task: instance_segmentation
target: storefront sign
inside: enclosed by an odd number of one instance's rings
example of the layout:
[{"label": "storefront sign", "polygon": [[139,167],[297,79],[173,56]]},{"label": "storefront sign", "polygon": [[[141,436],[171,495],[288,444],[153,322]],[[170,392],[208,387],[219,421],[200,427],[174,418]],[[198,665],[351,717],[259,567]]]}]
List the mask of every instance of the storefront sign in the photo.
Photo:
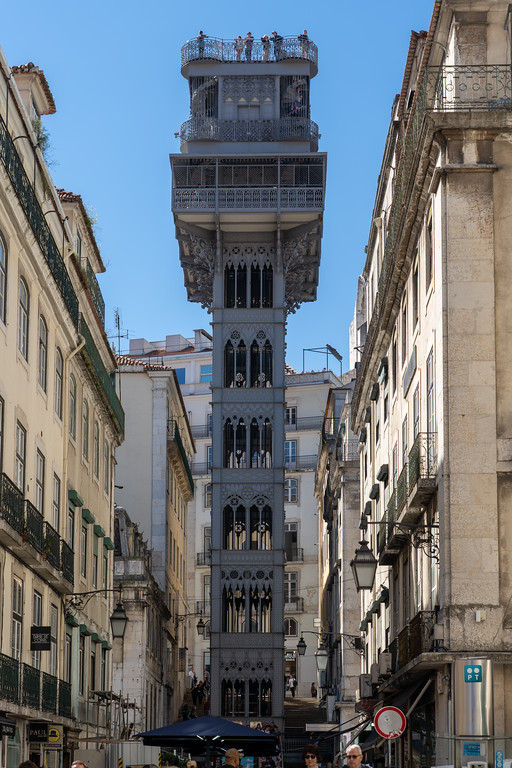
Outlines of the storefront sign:
[{"label": "storefront sign", "polygon": [[39,651],[50,650],[51,646],[51,626],[31,626],[31,636],[30,651]]},{"label": "storefront sign", "polygon": [[470,683],[478,683],[482,682],[482,665],[464,665],[464,678],[465,682]]},{"label": "storefront sign", "polygon": [[35,743],[47,742],[48,738],[48,733],[49,725],[48,723],[35,721],[36,722],[29,722],[28,731],[28,741]]},{"label": "storefront sign", "polygon": [[481,756],[481,744],[478,742],[463,742],[463,756]]},{"label": "storefront sign", "polygon": [[16,731],[16,722],[6,717],[0,716],[0,737],[14,738]]}]

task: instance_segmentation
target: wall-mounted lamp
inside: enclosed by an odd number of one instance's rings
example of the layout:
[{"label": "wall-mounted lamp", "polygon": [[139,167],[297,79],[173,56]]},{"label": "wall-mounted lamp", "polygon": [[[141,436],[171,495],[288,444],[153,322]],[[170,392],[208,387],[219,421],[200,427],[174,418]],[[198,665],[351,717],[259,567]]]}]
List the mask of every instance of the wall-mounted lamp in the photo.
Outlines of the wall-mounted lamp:
[{"label": "wall-mounted lamp", "polygon": [[378,562],[368,546],[368,543],[364,539],[359,542],[359,547],[355,552],[355,556],[350,563],[357,591],[372,589]]},{"label": "wall-mounted lamp", "polygon": [[121,589],[106,589],[96,590],[80,593],[74,593],[68,596],[65,600],[65,614],[68,616],[82,610],[89,601],[96,595],[117,592],[119,592],[119,599],[110,619],[113,638],[123,638],[128,620],[121,598]]}]

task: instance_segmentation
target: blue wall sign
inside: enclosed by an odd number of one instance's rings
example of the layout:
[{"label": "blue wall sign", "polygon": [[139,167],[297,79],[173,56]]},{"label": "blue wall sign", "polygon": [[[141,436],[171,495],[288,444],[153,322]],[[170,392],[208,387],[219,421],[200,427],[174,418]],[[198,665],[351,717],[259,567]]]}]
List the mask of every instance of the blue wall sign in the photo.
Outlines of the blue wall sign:
[{"label": "blue wall sign", "polygon": [[463,756],[481,756],[481,744],[478,742],[463,742]]},{"label": "blue wall sign", "polygon": [[470,683],[482,682],[482,665],[464,665],[464,676],[465,682]]},{"label": "blue wall sign", "polygon": [[504,754],[502,750],[497,750],[495,754],[495,768],[503,768]]}]

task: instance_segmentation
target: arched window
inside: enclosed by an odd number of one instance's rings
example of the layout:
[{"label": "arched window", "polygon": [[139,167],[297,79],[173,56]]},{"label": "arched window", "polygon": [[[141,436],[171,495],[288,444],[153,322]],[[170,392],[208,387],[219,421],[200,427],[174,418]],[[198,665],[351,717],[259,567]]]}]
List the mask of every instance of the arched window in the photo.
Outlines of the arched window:
[{"label": "arched window", "polygon": [[5,323],[6,317],[6,302],[7,280],[7,252],[2,238],[0,235],[0,320]]},{"label": "arched window", "polygon": [[227,419],[224,425],[223,447],[224,465],[225,468],[230,468],[234,467],[234,428],[231,419]]},{"label": "arched window", "polygon": [[103,454],[104,462],[104,487],[105,493],[109,494],[110,490],[110,448],[108,440],[104,438],[104,450]]},{"label": "arched window", "polygon": [[224,384],[225,388],[244,387],[247,385],[247,348],[243,340],[241,340],[235,347],[230,340],[226,343],[224,354]]},{"label": "arched window", "polygon": [[224,679],[221,683],[221,715],[228,717],[239,716],[245,714],[245,681],[236,679],[234,682]]},{"label": "arched window", "polygon": [[47,388],[47,370],[48,348],[48,330],[46,322],[43,316],[40,314],[39,323],[39,333],[38,356],[38,382],[42,389],[46,392]]},{"label": "arched window", "polygon": [[241,504],[235,508],[229,504],[224,508],[223,515],[223,548],[229,550],[241,550],[246,548],[247,535],[246,510]]},{"label": "arched window", "polygon": [[249,710],[248,715],[257,718],[270,717],[272,710],[272,686],[271,681],[267,679],[260,681],[252,679],[249,682]]},{"label": "arched window", "polygon": [[272,468],[272,427],[268,417],[260,427],[255,417],[250,424],[250,448],[251,468]]},{"label": "arched window", "polygon": [[20,277],[19,286],[18,322],[18,348],[20,352],[27,361],[28,358],[28,339],[29,317],[29,294],[27,285],[24,279]]},{"label": "arched window", "polygon": [[93,471],[96,478],[99,478],[100,466],[100,433],[98,421],[94,420],[93,433]]},{"label": "arched window", "polygon": [[251,308],[267,308],[273,306],[273,275],[272,266],[265,264],[262,269],[256,262],[251,267]]},{"label": "arched window", "polygon": [[272,346],[267,339],[261,347],[255,338],[251,344],[250,359],[250,375],[251,387],[271,387],[273,378],[272,373],[272,369],[273,353]]},{"label": "arched window", "polygon": [[267,633],[271,631],[272,590],[270,586],[259,587],[253,586],[250,591],[250,620],[249,631],[255,633]]},{"label": "arched window", "polygon": [[297,637],[298,633],[298,625],[296,619],[292,618],[286,618],[284,622],[284,632],[285,636]]},{"label": "arched window", "polygon": [[76,380],[73,374],[70,374],[69,381],[69,432],[72,437],[76,440],[76,405],[77,389]]},{"label": "arched window", "polygon": [[82,422],[82,452],[83,456],[87,461],[89,458],[89,407],[88,402],[86,398],[83,399]]},{"label": "arched window", "polygon": [[63,397],[63,357],[59,348],[57,346],[56,350],[55,373],[55,398],[54,409],[59,418],[62,419]]},{"label": "arched window", "polygon": [[254,550],[268,550],[272,549],[272,511],[269,505],[265,505],[262,509],[255,505],[250,507],[250,548]]},{"label": "arched window", "polygon": [[245,264],[240,264],[236,266],[232,264],[225,267],[225,279],[224,302],[226,308],[246,308],[247,302],[247,268]]},{"label": "arched window", "polygon": [[233,586],[223,587],[222,600],[222,604],[223,608],[222,615],[223,632],[230,633],[242,633],[246,631],[246,595],[245,586],[241,586],[237,585],[233,590]]}]

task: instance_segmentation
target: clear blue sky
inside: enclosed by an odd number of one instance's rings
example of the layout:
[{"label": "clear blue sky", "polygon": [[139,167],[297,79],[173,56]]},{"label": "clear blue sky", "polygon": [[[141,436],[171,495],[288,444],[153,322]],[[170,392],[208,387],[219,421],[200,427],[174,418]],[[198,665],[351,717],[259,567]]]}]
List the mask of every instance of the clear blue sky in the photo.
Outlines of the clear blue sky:
[{"label": "clear blue sky", "polygon": [[[357,278],[362,269],[376,186],[393,97],[400,89],[411,30],[428,29],[434,0],[370,0],[366,2],[283,0],[260,0],[255,3],[198,0],[194,2],[93,0],[83,2],[26,0],[3,4],[0,43],[11,66],[32,61],[44,70],[56,103],[58,113],[43,119],[52,139],[53,171],[54,183],[80,195],[98,213],[97,238],[108,272],[98,277],[106,303],[106,328],[113,335],[115,306],[120,310],[122,327],[133,338],[162,339],[171,332],[191,336],[194,328],[209,328],[210,317],[199,305],[187,303],[170,208],[170,171],[168,154],[180,150],[174,134],[188,117],[188,88],[180,72],[180,47],[201,28],[211,36],[231,38],[251,31],[256,38],[277,28],[281,35],[296,35],[305,27],[319,48],[319,72],[312,84],[311,115],[321,130],[320,150],[328,152],[328,182],[318,300],[302,307],[288,322],[288,362],[302,370],[302,349],[330,344],[343,353],[345,370],[348,366],[348,327],[353,315]],[[311,354],[306,357],[306,369],[324,367],[324,358]],[[127,350],[127,339],[122,340],[122,352]]]}]

